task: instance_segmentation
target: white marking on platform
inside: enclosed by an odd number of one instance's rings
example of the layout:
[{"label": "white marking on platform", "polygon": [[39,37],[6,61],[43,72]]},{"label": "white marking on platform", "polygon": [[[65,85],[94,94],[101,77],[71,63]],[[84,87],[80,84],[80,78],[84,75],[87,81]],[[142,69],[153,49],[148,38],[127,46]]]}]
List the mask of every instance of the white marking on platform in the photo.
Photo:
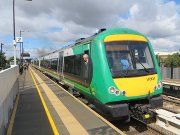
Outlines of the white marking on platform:
[{"label": "white marking on platform", "polygon": [[177,82],[173,83],[175,82],[168,82],[165,81],[161,82],[165,85],[168,85],[180,87],[180,83],[175,83]]},{"label": "white marking on platform", "polygon": [[166,129],[167,130],[168,130],[176,134],[179,134],[180,132],[180,116],[179,112],[178,114],[170,112],[166,110],[162,109],[158,109],[157,111],[156,109],[156,113],[159,115],[157,115],[157,119],[156,124]]}]

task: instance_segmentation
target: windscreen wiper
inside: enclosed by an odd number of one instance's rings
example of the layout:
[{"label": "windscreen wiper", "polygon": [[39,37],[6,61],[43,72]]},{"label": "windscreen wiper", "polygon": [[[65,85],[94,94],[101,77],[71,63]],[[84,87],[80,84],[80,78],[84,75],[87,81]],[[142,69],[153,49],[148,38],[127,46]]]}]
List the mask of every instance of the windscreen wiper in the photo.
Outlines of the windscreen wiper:
[{"label": "windscreen wiper", "polygon": [[135,62],[136,61],[141,64],[144,69],[148,74],[149,72],[149,70],[142,64],[138,58],[135,58]]}]

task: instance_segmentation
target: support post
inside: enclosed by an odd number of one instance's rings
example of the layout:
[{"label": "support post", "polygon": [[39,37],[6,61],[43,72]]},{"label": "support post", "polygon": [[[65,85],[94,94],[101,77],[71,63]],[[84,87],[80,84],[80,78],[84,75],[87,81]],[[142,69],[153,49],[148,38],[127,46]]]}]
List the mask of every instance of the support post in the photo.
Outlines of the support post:
[{"label": "support post", "polygon": [[13,39],[14,53],[14,65],[16,65],[16,47],[15,34],[15,0],[13,0]]}]

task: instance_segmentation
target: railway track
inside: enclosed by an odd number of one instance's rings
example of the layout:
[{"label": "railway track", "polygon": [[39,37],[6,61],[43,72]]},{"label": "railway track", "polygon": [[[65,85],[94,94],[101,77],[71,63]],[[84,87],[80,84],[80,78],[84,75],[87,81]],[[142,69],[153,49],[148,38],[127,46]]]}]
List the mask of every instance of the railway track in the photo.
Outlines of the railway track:
[{"label": "railway track", "polygon": [[143,123],[143,122],[138,120],[134,118],[131,118],[131,121],[128,123],[124,123],[120,121],[112,122],[115,126],[122,130],[125,134],[130,135],[176,135],[174,134],[173,133],[168,131],[161,127],[156,124],[155,122],[150,124]]},{"label": "railway track", "polygon": [[168,84],[164,84],[163,87],[163,94],[167,96],[175,97],[176,98],[180,98],[180,86],[177,86],[174,84],[175,85],[171,84],[173,85]]},{"label": "railway track", "polygon": [[168,110],[166,109],[160,109],[156,110],[157,115],[156,119],[157,117],[156,124],[158,125],[169,131],[174,132],[172,133],[179,134],[180,132],[180,117],[179,115],[180,113],[176,113]]},{"label": "railway track", "polygon": [[177,104],[179,104],[180,106],[180,99],[178,98],[173,97],[171,96],[163,95],[163,100],[166,101],[171,102]]},{"label": "railway track", "polygon": [[[129,123],[125,123],[122,121],[113,121],[112,124],[124,132],[125,134],[130,135],[137,135],[135,134],[142,135],[174,135],[173,133],[166,130],[157,125],[156,124],[155,122],[150,124],[147,124],[134,118],[131,118],[131,121]],[[92,106],[88,104],[87,100],[81,99],[78,96],[78,99],[90,108],[94,110],[93,105]],[[67,88],[58,83],[60,86],[64,88],[68,91]],[[49,78],[52,79],[54,82],[54,79],[53,78]]]},{"label": "railway track", "polygon": [[180,99],[179,98],[175,98],[170,96],[167,96],[163,95],[163,101],[164,99],[163,105],[163,109],[164,109],[171,112],[176,113],[180,113]]}]

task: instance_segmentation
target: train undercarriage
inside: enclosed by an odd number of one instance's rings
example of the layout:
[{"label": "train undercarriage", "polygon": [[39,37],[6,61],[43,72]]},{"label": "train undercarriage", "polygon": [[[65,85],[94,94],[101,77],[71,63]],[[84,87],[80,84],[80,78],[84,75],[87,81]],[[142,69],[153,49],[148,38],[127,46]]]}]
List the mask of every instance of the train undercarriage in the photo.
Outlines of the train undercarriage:
[{"label": "train undercarriage", "polygon": [[130,102],[130,106],[129,106],[131,114],[130,114],[132,118],[136,119],[145,123],[150,123],[154,121],[155,121],[156,117],[154,116],[156,116],[155,109],[159,108],[163,106],[163,100],[161,96],[156,96],[158,97],[154,97],[149,99],[145,102],[132,104]]},{"label": "train undercarriage", "polygon": [[81,99],[81,101],[88,105],[99,113],[104,116],[109,120],[112,121],[117,120],[121,120],[125,122],[129,122],[131,118],[138,120],[145,123],[150,123],[154,121],[156,116],[155,109],[159,108],[163,106],[163,99],[160,95],[153,97],[149,97],[146,99],[137,100],[129,102],[119,102],[107,104],[102,104],[100,103],[96,100],[92,100],[91,98],[79,93],[77,90],[71,88],[69,91],[70,92],[75,96]]}]

